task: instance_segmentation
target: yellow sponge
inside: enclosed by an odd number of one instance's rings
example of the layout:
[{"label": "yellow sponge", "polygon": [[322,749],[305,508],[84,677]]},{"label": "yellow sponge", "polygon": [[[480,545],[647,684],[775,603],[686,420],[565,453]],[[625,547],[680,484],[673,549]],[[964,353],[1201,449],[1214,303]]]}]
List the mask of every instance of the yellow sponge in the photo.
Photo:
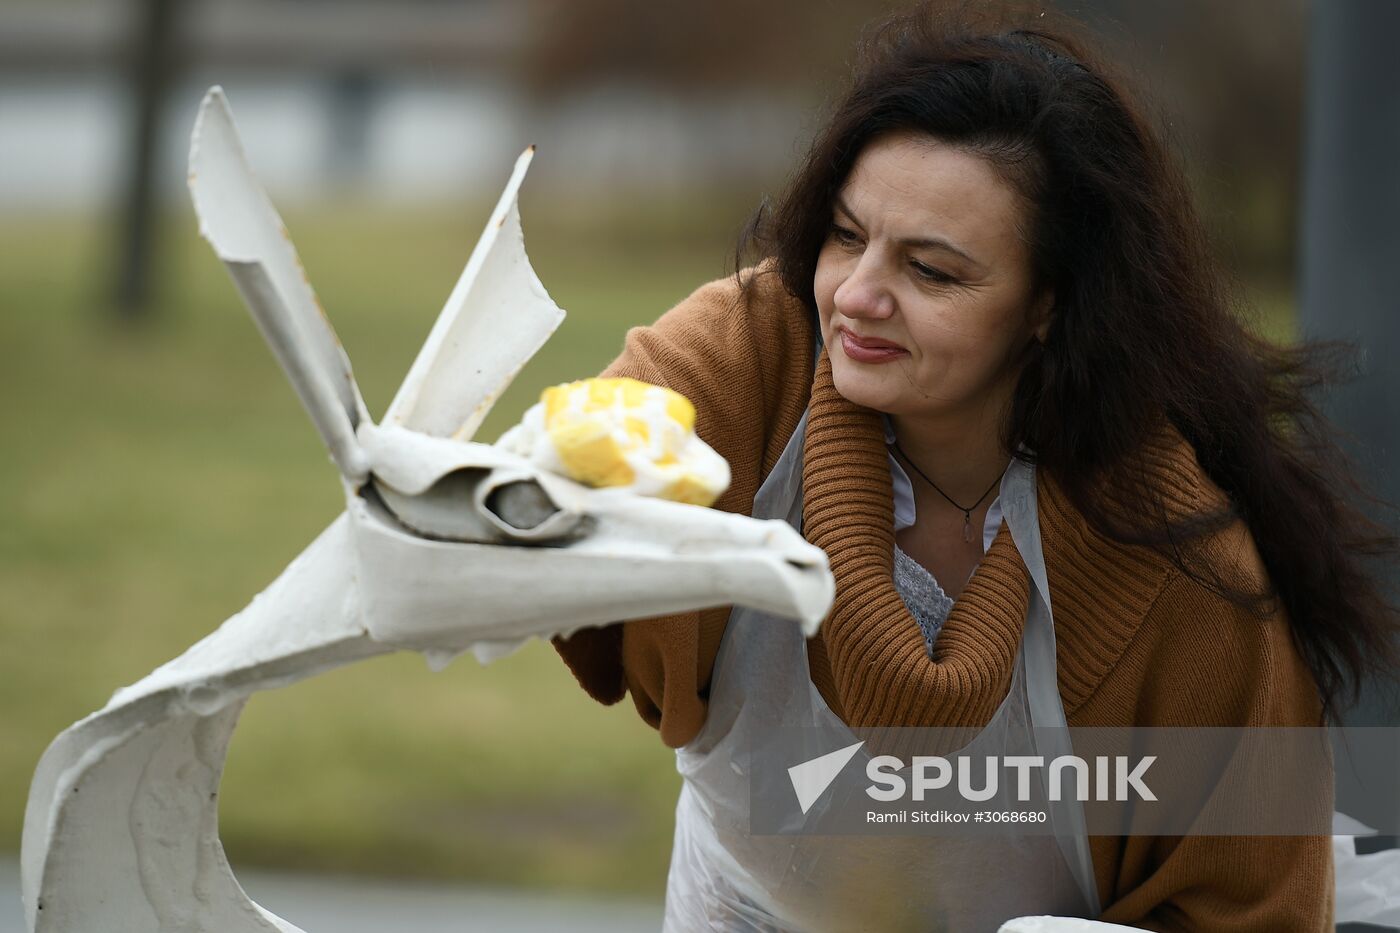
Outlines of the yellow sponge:
[{"label": "yellow sponge", "polygon": [[730,483],[730,472],[725,460],[694,434],[695,408],[685,397],[669,389],[628,378],[592,378],[546,388],[540,402],[527,411],[520,424],[505,433],[497,443],[543,467],[594,487],[626,487],[640,494],[709,507]]}]

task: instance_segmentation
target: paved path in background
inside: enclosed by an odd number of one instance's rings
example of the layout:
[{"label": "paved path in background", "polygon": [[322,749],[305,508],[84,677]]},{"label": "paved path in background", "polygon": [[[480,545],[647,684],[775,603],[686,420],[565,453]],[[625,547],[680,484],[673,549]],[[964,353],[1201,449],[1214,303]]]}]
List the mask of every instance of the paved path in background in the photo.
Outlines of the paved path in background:
[{"label": "paved path in background", "polygon": [[[465,931],[491,931],[495,933],[531,933],[542,930],[568,930],[572,933],[654,933],[661,927],[662,905],[649,902],[611,902],[551,897],[439,885],[272,874],[249,871],[237,875],[245,890],[260,904],[311,933],[461,933]],[[0,859],[0,933],[24,932],[17,860]]]}]

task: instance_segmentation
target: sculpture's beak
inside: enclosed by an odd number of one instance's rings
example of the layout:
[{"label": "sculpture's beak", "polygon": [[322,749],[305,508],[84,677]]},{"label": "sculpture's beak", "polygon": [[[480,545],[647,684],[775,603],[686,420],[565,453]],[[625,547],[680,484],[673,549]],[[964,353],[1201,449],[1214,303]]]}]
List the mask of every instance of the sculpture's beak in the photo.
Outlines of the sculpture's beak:
[{"label": "sculpture's beak", "polygon": [[[567,634],[581,627],[738,604],[799,621],[808,636],[816,631],[835,594],[825,555],[786,524],[635,495],[621,490],[588,490],[557,477],[538,477],[564,511],[582,515],[588,529],[547,544],[519,545],[433,540],[414,534],[374,497],[356,496],[348,502],[356,545],[366,627],[376,640],[411,648],[497,642],[518,645],[524,638]],[[413,586],[403,586],[402,575],[411,572]]]},{"label": "sculpture's beak", "polygon": [[[538,468],[505,450],[485,445],[451,441],[392,426],[362,425],[357,438],[374,465],[374,495],[352,489],[348,504],[361,550],[361,574],[371,594],[379,590],[376,580],[408,568],[441,581],[444,622],[482,638],[497,637],[480,630],[493,622],[468,619],[463,606],[481,606],[487,589],[498,591],[491,611],[515,622],[529,621],[528,634],[551,634],[577,627],[738,603],[799,621],[810,636],[826,613],[835,593],[824,552],[806,542],[789,524],[635,495],[623,489],[592,489]],[[412,633],[438,632],[436,597],[420,586],[396,596],[385,591],[369,602],[370,627],[377,637],[400,642]],[[535,495],[514,500],[498,493],[527,488]],[[519,590],[500,586],[505,579],[518,581]]]}]

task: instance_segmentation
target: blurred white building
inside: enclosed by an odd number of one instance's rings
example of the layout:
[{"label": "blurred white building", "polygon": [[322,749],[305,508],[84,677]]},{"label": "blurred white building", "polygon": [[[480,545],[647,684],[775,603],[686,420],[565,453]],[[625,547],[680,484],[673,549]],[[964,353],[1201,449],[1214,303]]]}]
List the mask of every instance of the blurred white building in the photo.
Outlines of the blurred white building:
[{"label": "blurred white building", "polygon": [[[327,3],[308,0],[187,0],[179,5],[178,77],[165,97],[156,177],[166,195],[180,190],[188,135],[198,101],[209,84],[223,84],[264,182],[281,203],[341,197],[419,204],[496,190],[524,145],[540,145],[531,186],[565,198],[605,190],[669,195],[730,180],[774,178],[791,163],[808,108],[804,101],[760,91],[686,96],[660,87],[595,81],[541,103],[532,98],[518,72],[530,25],[521,4],[488,0],[466,3]],[[112,201],[124,176],[135,100],[124,70],[138,23],[137,4],[85,0],[0,2],[0,211],[81,210]]]}]

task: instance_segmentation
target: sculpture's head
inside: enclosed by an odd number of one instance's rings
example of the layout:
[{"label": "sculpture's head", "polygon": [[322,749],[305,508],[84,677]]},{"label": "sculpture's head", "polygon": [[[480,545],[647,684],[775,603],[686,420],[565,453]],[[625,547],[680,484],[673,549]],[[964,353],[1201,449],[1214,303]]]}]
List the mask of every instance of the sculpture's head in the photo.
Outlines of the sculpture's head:
[{"label": "sculpture's head", "polygon": [[314,422],[342,475],[355,539],[365,622],[375,639],[409,647],[451,651],[477,645],[484,656],[532,635],[557,635],[584,626],[740,602],[800,620],[810,635],[829,608],[835,590],[823,555],[789,526],[613,490],[590,488],[541,467],[510,450],[471,442],[493,402],[564,318],[531,269],[524,247],[516,197],[534,149],[524,152],[453,293],[380,425],[370,420],[342,347],[317,302],[284,227],[248,166],[222,93],[216,88],[205,98],[192,140],[189,181],[202,232],[227,266],[255,319]]}]

